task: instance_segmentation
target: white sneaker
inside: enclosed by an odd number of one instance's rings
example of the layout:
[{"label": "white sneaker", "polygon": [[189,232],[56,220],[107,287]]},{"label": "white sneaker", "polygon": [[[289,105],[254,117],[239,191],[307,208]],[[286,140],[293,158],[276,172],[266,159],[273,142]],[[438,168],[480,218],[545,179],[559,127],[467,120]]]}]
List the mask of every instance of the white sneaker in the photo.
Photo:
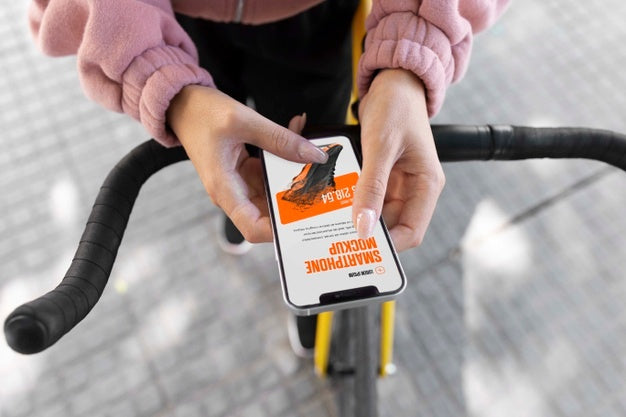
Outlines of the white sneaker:
[{"label": "white sneaker", "polygon": [[289,343],[296,356],[303,358],[311,358],[314,356],[315,334],[317,320],[317,316],[297,316],[290,313],[287,318],[287,327]]},{"label": "white sneaker", "polygon": [[239,256],[245,254],[251,249],[253,245],[247,241],[228,217],[224,215],[218,226],[217,239],[218,244],[223,251],[229,254]]}]

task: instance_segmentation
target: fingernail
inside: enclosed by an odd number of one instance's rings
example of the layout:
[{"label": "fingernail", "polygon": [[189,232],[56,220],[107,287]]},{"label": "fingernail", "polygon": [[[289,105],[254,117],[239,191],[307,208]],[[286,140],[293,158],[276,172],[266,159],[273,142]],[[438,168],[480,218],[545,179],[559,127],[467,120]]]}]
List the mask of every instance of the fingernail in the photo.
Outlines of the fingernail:
[{"label": "fingernail", "polygon": [[300,145],[298,153],[300,157],[308,161],[319,163],[325,163],[328,159],[328,155],[323,151],[319,148],[312,144],[308,142],[304,142]]},{"label": "fingernail", "polygon": [[356,227],[357,233],[359,238],[364,239],[369,238],[373,233],[376,222],[376,214],[374,210],[370,209],[362,209],[359,213],[356,218]]},{"label": "fingernail", "polygon": [[306,124],[306,121],[307,117],[306,112],[303,112],[301,116],[300,123],[300,127],[299,125],[300,131],[301,133]]}]

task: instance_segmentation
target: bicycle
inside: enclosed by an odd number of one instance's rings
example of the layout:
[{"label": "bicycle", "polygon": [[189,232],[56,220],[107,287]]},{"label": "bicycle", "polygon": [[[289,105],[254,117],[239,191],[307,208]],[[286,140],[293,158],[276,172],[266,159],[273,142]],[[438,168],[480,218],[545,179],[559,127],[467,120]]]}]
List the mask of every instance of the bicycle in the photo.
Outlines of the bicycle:
[{"label": "bicycle", "polygon": [[[144,182],[154,173],[167,166],[188,159],[182,148],[166,149],[151,140],[134,149],[115,166],[104,182],[97,197],[72,263],[60,284],[52,291],[15,309],[5,320],[4,331],[8,344],[16,351],[28,354],[39,352],[53,345],[88,314],[101,296],[114,263],[133,205]],[[543,157],[595,159],[626,170],[626,135],[601,130],[577,128],[539,128],[504,126],[472,126],[443,125],[432,127],[440,159],[444,162],[478,160],[514,160]],[[342,415],[373,416],[377,415],[376,375],[388,371],[386,364],[380,365],[375,358],[377,348],[374,344],[375,324],[374,314],[371,307],[342,311],[337,323],[341,329],[337,337],[330,337],[330,324],[318,325],[318,339],[315,350],[330,349],[330,354],[320,354],[330,358],[318,372],[339,380],[339,405]],[[344,134],[359,141],[359,126],[324,127],[309,131],[304,134]],[[381,338],[388,343],[390,338],[388,334]]]}]

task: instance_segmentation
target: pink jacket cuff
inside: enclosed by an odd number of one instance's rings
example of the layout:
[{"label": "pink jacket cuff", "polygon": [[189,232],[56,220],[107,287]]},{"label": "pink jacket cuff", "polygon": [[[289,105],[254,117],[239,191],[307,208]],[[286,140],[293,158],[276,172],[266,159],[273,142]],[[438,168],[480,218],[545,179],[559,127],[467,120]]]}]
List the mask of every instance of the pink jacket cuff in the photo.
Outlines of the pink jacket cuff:
[{"label": "pink jacket cuff", "polygon": [[166,146],[178,145],[179,141],[166,124],[166,112],[170,101],[185,85],[192,84],[214,86],[211,76],[198,65],[197,51],[190,38],[177,23],[172,8],[171,0],[117,0],[95,1],[71,0],[33,0],[29,10],[30,28],[38,44],[45,53],[55,56],[77,54],[78,62],[78,73],[86,96],[111,110],[126,113],[140,121],[154,138]]},{"label": "pink jacket cuff", "polygon": [[180,143],[166,123],[166,112],[173,97],[186,85],[195,84],[214,87],[213,81],[208,72],[197,65],[197,60],[180,49],[176,47],[166,45],[152,48],[135,57],[122,76],[122,111],[140,121],[151,135],[165,146],[174,146]]},{"label": "pink jacket cuff", "polygon": [[365,44],[365,51],[360,61],[358,85],[360,97],[366,93],[377,70],[388,68],[401,68],[412,71],[421,79],[425,86],[427,94],[427,106],[430,117],[434,116],[439,110],[443,103],[447,86],[455,79],[459,79],[466,67],[466,62],[471,50],[471,37],[464,37],[458,44],[454,45],[454,51],[446,35],[438,28],[423,18],[409,12],[391,14],[381,19],[376,26],[368,33]]},{"label": "pink jacket cuff", "polygon": [[414,72],[422,81],[426,87],[428,115],[433,117],[440,109],[443,103],[447,87],[464,75],[469,61],[474,33],[484,29],[491,25],[504,10],[509,2],[508,0],[458,0],[454,1],[416,0],[378,0],[373,3],[373,8],[365,23],[368,32],[365,42],[365,50],[360,60],[357,82],[360,98],[366,93],[377,71],[388,68],[401,68]]}]

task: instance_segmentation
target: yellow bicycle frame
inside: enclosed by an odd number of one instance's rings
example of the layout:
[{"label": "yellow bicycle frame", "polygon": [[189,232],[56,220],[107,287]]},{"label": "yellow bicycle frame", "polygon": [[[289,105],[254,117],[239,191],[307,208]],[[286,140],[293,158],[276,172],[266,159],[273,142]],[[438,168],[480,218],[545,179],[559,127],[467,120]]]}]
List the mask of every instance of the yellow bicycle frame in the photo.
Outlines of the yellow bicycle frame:
[{"label": "yellow bicycle frame", "polygon": [[358,66],[360,58],[363,52],[363,43],[366,33],[365,24],[365,20],[371,9],[371,0],[361,0],[353,18],[352,25],[352,89],[350,103],[346,117],[346,124],[358,124],[358,122],[351,111],[352,104],[358,100],[357,74]]}]

